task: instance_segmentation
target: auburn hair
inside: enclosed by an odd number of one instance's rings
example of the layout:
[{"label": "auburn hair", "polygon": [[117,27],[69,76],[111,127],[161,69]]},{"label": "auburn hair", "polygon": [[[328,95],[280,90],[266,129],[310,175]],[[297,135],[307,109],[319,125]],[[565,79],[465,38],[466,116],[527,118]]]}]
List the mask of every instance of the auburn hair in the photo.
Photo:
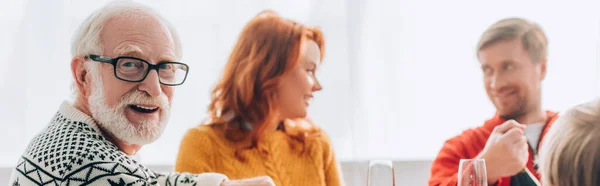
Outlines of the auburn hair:
[{"label": "auburn hair", "polygon": [[[247,148],[255,147],[257,141],[266,130],[268,124],[278,123],[277,128],[286,131],[283,122],[279,122],[277,116],[279,105],[276,100],[277,94],[277,89],[280,84],[282,77],[291,71],[298,65],[302,44],[308,40],[314,41],[320,49],[321,59],[324,55],[324,40],[321,29],[304,25],[292,20],[283,18],[273,11],[265,10],[254,17],[243,29],[233,49],[225,66],[222,76],[213,89],[211,101],[209,108],[209,120],[205,124],[224,127],[226,138],[234,142],[252,138],[252,145]],[[289,134],[292,138],[303,142],[306,133]]]}]

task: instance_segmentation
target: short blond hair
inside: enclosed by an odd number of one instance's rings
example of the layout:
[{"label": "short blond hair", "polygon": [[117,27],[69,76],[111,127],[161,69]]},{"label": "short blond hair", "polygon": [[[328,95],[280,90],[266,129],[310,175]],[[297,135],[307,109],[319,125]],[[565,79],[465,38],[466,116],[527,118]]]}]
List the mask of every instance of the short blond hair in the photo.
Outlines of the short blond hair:
[{"label": "short blond hair", "polygon": [[542,143],[540,151],[540,171],[543,185],[570,186],[595,185],[600,185],[600,98],[593,101],[575,106],[560,116],[558,120],[552,126]]},{"label": "short blond hair", "polygon": [[548,40],[542,28],[537,24],[521,18],[506,18],[495,23],[486,30],[482,35],[477,46],[477,53],[489,46],[499,42],[508,40],[519,39],[522,43],[524,50],[527,51],[532,61],[537,62],[547,57],[547,52]]}]

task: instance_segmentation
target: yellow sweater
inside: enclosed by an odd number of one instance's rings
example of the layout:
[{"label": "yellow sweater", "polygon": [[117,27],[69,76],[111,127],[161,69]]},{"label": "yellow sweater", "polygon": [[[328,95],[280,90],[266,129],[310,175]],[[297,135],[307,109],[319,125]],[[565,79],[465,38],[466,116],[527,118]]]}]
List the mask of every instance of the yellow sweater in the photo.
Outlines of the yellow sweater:
[{"label": "yellow sweater", "polygon": [[[216,172],[225,174],[231,179],[240,179],[266,175],[271,177],[277,186],[338,186],[343,184],[338,164],[328,137],[320,129],[320,135],[305,140],[305,152],[302,152],[301,143],[292,139],[281,130],[269,132],[257,143],[257,147],[240,151],[240,155],[244,157],[246,161],[242,161],[235,156],[236,147],[240,147],[251,144],[247,141],[234,143],[226,139],[223,130],[218,127],[207,125],[201,125],[187,131],[181,143],[180,149],[175,167],[175,171],[182,172],[198,173],[207,172]],[[290,143],[295,143],[301,147],[291,148]]]}]

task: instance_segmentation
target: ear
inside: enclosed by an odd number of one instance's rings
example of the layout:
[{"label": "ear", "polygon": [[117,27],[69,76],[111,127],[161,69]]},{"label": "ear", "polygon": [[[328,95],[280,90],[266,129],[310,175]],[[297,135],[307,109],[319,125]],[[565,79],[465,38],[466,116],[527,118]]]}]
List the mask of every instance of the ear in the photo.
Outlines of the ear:
[{"label": "ear", "polygon": [[87,60],[83,57],[77,56],[73,58],[71,62],[71,69],[73,77],[75,81],[75,86],[76,86],[80,96],[86,97],[88,93],[85,88],[91,85],[88,79],[86,79],[87,71],[84,62]]},{"label": "ear", "polygon": [[540,60],[539,64],[541,69],[540,68],[541,75],[540,80],[544,80],[547,72],[547,59],[545,58],[541,60]]}]

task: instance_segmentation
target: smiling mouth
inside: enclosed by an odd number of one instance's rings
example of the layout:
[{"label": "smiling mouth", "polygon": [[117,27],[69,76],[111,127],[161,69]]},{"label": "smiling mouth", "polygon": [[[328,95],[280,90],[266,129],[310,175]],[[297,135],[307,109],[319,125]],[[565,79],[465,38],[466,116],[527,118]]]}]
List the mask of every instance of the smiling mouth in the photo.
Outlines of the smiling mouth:
[{"label": "smiling mouth", "polygon": [[515,91],[511,91],[509,92],[497,95],[495,96],[501,98],[506,98],[511,96],[515,94],[517,92]]},{"label": "smiling mouth", "polygon": [[502,103],[511,102],[509,101],[513,100],[514,96],[516,96],[518,92],[516,91],[511,91],[509,92],[498,94],[494,96],[496,100]]},{"label": "smiling mouth", "polygon": [[157,111],[159,107],[151,106],[146,106],[136,105],[130,104],[129,107],[130,108],[135,111],[141,113],[153,113]]},{"label": "smiling mouth", "polygon": [[305,95],[305,103],[308,107],[309,103],[309,102],[312,98],[312,96],[311,95],[307,95],[306,97]]}]

